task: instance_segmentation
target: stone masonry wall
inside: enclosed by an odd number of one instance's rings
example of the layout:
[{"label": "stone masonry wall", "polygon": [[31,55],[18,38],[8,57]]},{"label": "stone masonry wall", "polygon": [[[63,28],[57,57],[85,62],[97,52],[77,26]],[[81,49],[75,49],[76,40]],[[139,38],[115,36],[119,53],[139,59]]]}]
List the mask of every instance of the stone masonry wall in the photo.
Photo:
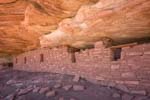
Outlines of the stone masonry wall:
[{"label": "stone masonry wall", "polygon": [[4,58],[0,58],[0,69],[3,69],[4,68],[3,63],[7,62],[6,61]]},{"label": "stone masonry wall", "polygon": [[[14,69],[21,70],[36,72],[50,72],[66,74],[77,74],[84,77],[98,80],[111,83],[110,85],[121,84],[125,85],[131,90],[146,90],[150,93],[150,44],[146,44],[138,45],[131,47],[126,47],[122,48],[121,54],[121,58],[116,61],[113,60],[113,51],[110,49],[103,46],[102,42],[98,42],[96,43],[95,44],[95,48],[91,49],[87,49],[83,51],[77,52],[75,54],[75,62],[71,62],[71,53],[68,53],[68,51],[67,47],[56,48],[50,49],[47,48],[35,50],[33,51],[27,52],[16,57],[14,57]],[[43,55],[43,58],[40,56]],[[132,91],[135,92],[137,91]]]},{"label": "stone masonry wall", "polygon": [[0,65],[0,69],[4,68],[2,67],[4,66]]}]

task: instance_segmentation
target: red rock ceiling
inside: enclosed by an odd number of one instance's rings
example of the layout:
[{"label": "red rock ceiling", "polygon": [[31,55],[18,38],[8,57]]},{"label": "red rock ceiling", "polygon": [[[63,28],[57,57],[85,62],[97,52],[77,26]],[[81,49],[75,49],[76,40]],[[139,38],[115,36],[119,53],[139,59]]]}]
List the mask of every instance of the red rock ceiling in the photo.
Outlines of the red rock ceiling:
[{"label": "red rock ceiling", "polygon": [[43,47],[47,46],[51,46],[50,47],[62,45],[67,45],[75,47],[85,47],[92,44],[96,41],[100,40],[104,40],[107,38],[111,39],[115,43],[124,43],[132,41],[136,41],[137,39],[146,38],[150,37],[150,0],[0,0],[0,54],[15,54],[34,49],[40,47],[40,43]]}]

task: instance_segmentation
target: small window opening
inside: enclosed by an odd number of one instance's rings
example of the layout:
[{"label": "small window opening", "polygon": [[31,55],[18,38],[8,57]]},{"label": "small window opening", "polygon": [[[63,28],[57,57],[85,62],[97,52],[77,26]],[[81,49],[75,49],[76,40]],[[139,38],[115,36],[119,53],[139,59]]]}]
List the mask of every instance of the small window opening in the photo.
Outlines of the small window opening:
[{"label": "small window opening", "polygon": [[44,55],[42,54],[40,54],[40,62],[44,62]]},{"label": "small window opening", "polygon": [[13,67],[13,63],[11,61],[9,64],[8,62],[8,67]]},{"label": "small window opening", "polygon": [[24,64],[28,63],[27,62],[27,58],[25,56],[24,58]]},{"label": "small window opening", "polygon": [[114,49],[113,50],[113,61],[116,61],[120,59],[121,57],[121,53],[122,49],[120,48],[116,48]]},{"label": "small window opening", "polygon": [[75,63],[76,61],[75,53],[73,51],[71,54],[71,59],[72,63]]}]

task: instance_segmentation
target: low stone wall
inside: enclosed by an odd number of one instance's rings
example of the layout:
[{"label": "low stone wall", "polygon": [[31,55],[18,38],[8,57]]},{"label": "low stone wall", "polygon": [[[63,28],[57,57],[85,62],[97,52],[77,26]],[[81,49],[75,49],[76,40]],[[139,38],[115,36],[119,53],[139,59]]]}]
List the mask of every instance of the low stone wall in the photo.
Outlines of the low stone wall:
[{"label": "low stone wall", "polygon": [[[106,48],[103,46],[102,42],[98,42],[95,44],[95,48],[77,52],[72,56],[72,53],[68,53],[68,51],[67,47],[65,47],[49,49],[48,48],[35,50],[33,51],[27,52],[16,57],[14,57],[14,69],[21,70],[36,72],[51,72],[67,74],[77,74],[81,76],[86,78],[99,80],[107,83],[107,84],[112,86],[118,84],[122,84],[126,86],[133,92],[137,92],[137,90],[147,90],[150,94],[150,44],[146,44],[138,45],[130,47],[125,47],[121,49],[121,58],[116,61],[112,58],[114,58],[114,52],[112,49]],[[76,57],[75,58],[75,61],[72,61],[72,57]]]}]

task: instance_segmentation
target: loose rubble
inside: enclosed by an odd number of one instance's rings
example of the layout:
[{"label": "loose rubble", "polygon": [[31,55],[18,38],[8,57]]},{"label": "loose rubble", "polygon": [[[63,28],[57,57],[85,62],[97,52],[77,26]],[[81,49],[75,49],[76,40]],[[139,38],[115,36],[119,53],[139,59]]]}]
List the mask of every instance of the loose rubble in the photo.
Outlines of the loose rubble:
[{"label": "loose rubble", "polygon": [[47,98],[48,97],[51,97],[56,95],[56,91],[53,90],[46,93]]},{"label": "loose rubble", "polygon": [[64,90],[69,91],[72,87],[72,85],[67,85],[63,87]]},{"label": "loose rubble", "polygon": [[84,86],[80,85],[74,85],[73,88],[74,91],[82,91],[86,88]]},{"label": "loose rubble", "polygon": [[[143,91],[134,90],[130,91],[129,89],[122,85],[117,85],[116,84],[117,88],[113,88],[114,84],[113,83],[103,82],[100,84],[96,83],[92,83],[87,80],[83,79],[79,76],[74,76],[73,80],[70,75],[52,74],[52,75],[44,73],[33,73],[17,71],[13,71],[9,71],[9,70],[5,72],[4,71],[2,75],[0,70],[1,77],[0,75],[0,100],[150,100],[150,96],[147,92],[143,90]],[[15,77],[16,78],[12,78],[12,72]],[[19,86],[15,84],[23,84]],[[38,81],[38,82],[35,81],[39,80]]]}]

